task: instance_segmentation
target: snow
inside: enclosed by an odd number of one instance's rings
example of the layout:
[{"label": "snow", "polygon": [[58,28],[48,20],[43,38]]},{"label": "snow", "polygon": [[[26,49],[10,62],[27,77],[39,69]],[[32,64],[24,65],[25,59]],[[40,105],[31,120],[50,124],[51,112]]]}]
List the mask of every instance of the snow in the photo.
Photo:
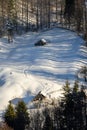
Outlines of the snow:
[{"label": "snow", "polygon": [[41,39],[41,41],[46,43],[46,40],[45,39]]},{"label": "snow", "polygon": [[[62,85],[63,87],[65,81],[68,80],[72,85],[76,78],[76,74],[78,70],[82,66],[87,65],[87,49],[83,46],[84,42],[80,36],[79,36],[74,32],[67,30],[59,28],[55,28],[50,30],[42,32],[30,32],[25,34],[21,36],[15,36],[14,39],[13,43],[7,43],[7,37],[1,38],[0,41],[0,111],[4,110],[6,108],[9,101],[13,100],[15,104],[17,98],[18,100],[23,99],[27,103],[40,91],[49,98],[54,98],[61,97],[62,93]],[[34,43],[40,39],[44,39],[47,41],[51,41],[45,46],[35,47],[34,44]]]}]

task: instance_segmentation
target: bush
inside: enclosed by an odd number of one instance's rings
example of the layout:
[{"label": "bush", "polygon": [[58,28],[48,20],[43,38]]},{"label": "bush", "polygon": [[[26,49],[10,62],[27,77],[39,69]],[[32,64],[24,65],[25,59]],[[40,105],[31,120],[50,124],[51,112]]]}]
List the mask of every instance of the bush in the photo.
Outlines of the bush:
[{"label": "bush", "polygon": [[35,43],[35,46],[43,46],[47,44],[45,43],[47,43],[45,39],[43,39],[39,40],[39,41]]}]

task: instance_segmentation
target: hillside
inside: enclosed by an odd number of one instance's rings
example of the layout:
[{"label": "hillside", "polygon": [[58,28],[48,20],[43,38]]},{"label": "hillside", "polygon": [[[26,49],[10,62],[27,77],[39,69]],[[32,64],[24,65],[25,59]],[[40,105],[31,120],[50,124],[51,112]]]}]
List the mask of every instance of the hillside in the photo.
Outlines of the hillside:
[{"label": "hillside", "polygon": [[[37,93],[41,91],[45,96],[54,98],[59,97],[61,96],[62,92],[62,87],[65,81],[68,80],[71,84],[71,86],[76,78],[76,74],[79,68],[80,68],[86,64],[87,64],[87,57],[86,48],[83,46],[84,42],[77,34],[68,30],[63,29],[59,28],[54,29],[42,32],[35,33],[35,32],[28,33],[24,35],[20,36],[15,36],[14,41],[12,44],[7,43],[7,38],[5,37],[0,39],[0,110],[3,110],[7,105],[9,100],[16,98],[23,98],[26,103],[28,103]],[[46,39],[48,43],[44,46],[36,47],[35,48],[34,43],[43,38]]]}]

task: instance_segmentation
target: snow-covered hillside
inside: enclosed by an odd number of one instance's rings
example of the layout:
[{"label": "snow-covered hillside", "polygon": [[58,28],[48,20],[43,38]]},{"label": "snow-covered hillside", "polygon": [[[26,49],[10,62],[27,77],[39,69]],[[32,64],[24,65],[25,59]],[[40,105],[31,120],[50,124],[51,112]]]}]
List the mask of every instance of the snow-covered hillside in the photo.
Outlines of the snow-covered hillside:
[{"label": "snow-covered hillside", "polygon": [[[0,110],[3,110],[7,105],[9,100],[16,98],[22,98],[27,102],[33,98],[39,91],[43,91],[41,92],[48,97],[56,97],[54,98],[61,96],[62,91],[62,87],[65,81],[69,80],[72,85],[73,82],[76,78],[76,73],[79,68],[85,64],[87,64],[87,55],[85,49],[86,48],[82,46],[84,42],[77,34],[68,30],[63,29],[59,28],[58,28],[53,29],[48,31],[35,33],[35,32],[26,34],[21,36],[16,36],[13,43],[9,44],[6,37],[0,39]],[[42,39],[42,38],[47,40],[48,44],[44,46],[36,47],[34,45],[38,40]]]}]

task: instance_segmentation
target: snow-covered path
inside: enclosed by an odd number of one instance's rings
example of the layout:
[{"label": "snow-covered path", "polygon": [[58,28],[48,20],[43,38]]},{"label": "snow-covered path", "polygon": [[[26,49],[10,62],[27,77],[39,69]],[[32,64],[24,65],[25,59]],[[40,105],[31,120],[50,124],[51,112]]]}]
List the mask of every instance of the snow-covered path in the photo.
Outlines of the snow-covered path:
[{"label": "snow-covered path", "polygon": [[[87,64],[87,52],[86,47],[82,46],[84,42],[77,34],[68,30],[63,29],[59,28],[56,28],[45,32],[33,33],[28,33],[24,35],[15,37],[14,39],[14,43],[10,44],[7,43],[7,39],[5,38],[0,39],[0,109],[3,109],[7,104],[10,99],[17,98],[24,98],[27,103],[31,97],[35,95],[40,91],[42,91],[45,95],[53,97],[59,97],[61,94],[61,90],[62,86],[66,80],[69,80],[71,83],[71,85],[76,78],[76,74],[78,69],[85,64]],[[39,47],[35,47],[34,44],[35,43],[42,38],[46,39],[49,43],[45,46]]]}]

